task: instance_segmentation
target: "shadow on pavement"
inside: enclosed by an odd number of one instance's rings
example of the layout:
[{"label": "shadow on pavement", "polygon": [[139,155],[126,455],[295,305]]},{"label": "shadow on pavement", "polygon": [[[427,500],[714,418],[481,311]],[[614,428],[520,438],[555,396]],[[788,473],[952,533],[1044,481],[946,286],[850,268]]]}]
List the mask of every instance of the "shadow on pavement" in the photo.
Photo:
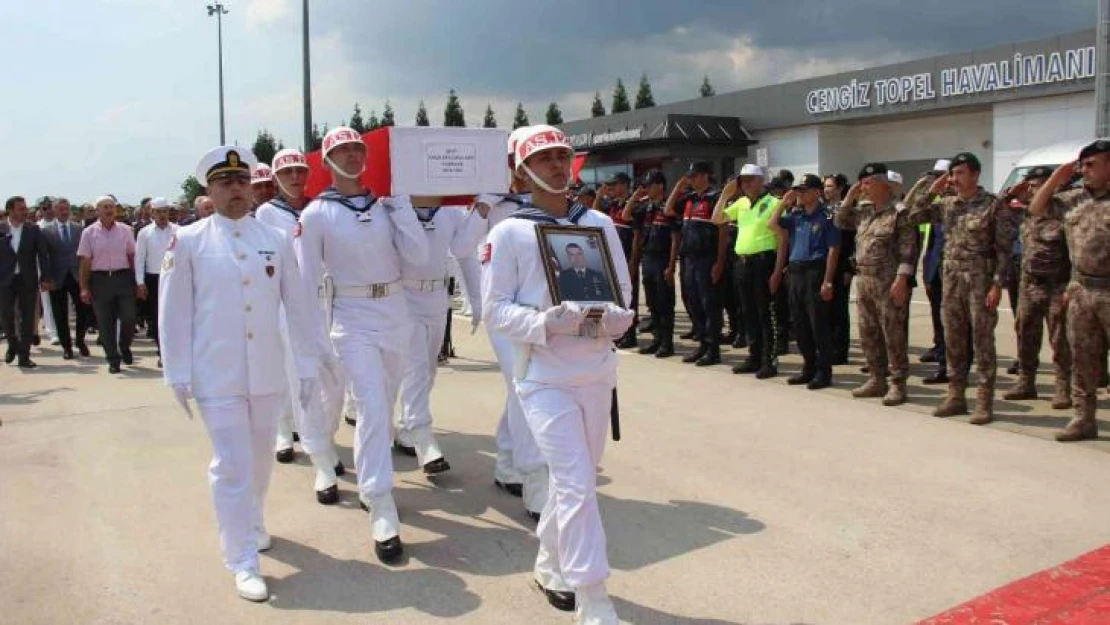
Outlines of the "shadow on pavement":
[{"label": "shadow on pavement", "polygon": [[73,387],[56,387],[37,391],[13,393],[0,393],[0,406],[7,405],[11,406],[24,405],[29,405],[35,403],[44,397],[60,391],[72,391]]},{"label": "shadow on pavement", "polygon": [[[663,612],[649,607],[636,604],[619,597],[612,597],[619,617],[625,622],[646,625],[772,625],[761,623],[747,623],[709,618],[700,618],[676,615]],[[788,625],[812,625],[806,623],[796,622]]]}]

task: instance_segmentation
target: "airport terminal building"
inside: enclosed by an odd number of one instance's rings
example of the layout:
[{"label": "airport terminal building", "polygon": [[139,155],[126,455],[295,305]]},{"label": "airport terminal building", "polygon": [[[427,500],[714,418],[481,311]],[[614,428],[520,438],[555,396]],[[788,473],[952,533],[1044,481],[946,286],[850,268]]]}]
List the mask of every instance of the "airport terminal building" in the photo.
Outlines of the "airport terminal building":
[{"label": "airport terminal building", "polygon": [[1058,142],[1092,138],[1095,130],[1095,29],[1049,38],[761,87],[562,124],[579,152],[576,161],[583,182],[598,182],[620,170],[637,177],[651,168],[661,167],[673,182],[694,159],[711,161],[721,179],[730,175],[745,162],[756,162],[774,171],[786,167],[796,174],[846,172],[851,178],[866,161],[883,161],[909,178],[918,176],[937,160],[965,150],[977,154],[983,163],[983,185],[997,191],[1016,161],[1029,150]]}]

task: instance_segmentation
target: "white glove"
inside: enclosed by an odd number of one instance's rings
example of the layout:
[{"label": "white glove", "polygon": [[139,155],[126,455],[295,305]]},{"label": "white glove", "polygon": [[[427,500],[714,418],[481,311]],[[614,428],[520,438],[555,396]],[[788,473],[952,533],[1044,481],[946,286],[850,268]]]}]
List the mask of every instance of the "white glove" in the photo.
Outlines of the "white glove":
[{"label": "white glove", "polygon": [[610,337],[615,338],[622,336],[632,324],[634,319],[635,313],[630,309],[622,308],[612,303],[605,303],[604,310],[601,319],[601,325],[604,330]]},{"label": "white glove", "polygon": [[299,405],[307,412],[311,399],[317,390],[317,378],[301,378],[299,385]]},{"label": "white glove", "polygon": [[171,386],[176,400],[186,413],[189,419],[193,419],[193,414],[190,406],[188,400],[193,398],[193,393],[190,384],[175,384]]},{"label": "white glove", "polygon": [[580,306],[573,302],[565,302],[544,312],[544,324],[548,336],[560,335],[577,336],[579,332],[579,328],[585,318],[586,313]]}]

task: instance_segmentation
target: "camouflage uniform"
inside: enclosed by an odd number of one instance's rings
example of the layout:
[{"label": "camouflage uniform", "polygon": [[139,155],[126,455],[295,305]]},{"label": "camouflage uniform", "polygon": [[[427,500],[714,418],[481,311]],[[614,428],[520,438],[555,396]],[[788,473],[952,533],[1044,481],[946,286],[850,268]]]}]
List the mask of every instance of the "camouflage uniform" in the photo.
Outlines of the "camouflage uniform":
[{"label": "camouflage uniform", "polygon": [[1045,322],[1047,323],[1056,376],[1053,406],[1056,410],[1071,407],[1070,382],[1072,361],[1066,333],[1066,307],[1063,296],[1069,279],[1070,269],[1063,223],[1057,216],[1027,217],[1021,227],[1023,256],[1017,315],[1018,357],[1019,377],[1016,387],[1004,395],[1005,400],[1036,399],[1035,379]]},{"label": "camouflage uniform", "polygon": [[935,412],[936,417],[967,413],[965,393],[969,363],[967,330],[970,326],[977,363],[978,390],[976,411],[971,420],[972,424],[984,424],[992,421],[997,362],[994,332],[998,319],[997,309],[991,310],[985,304],[987,293],[992,285],[1004,285],[1010,280],[1012,252],[1017,230],[1007,206],[994,195],[980,188],[972,198],[965,200],[955,195],[946,195],[931,199],[924,193],[916,199],[910,211],[910,220],[914,226],[938,220],[943,221],[946,237],[944,252],[943,281],[944,286],[943,313],[949,382],[948,396]]},{"label": "camouflage uniform", "polygon": [[1068,287],[1067,333],[1073,359],[1073,398],[1076,416],[1056,438],[1061,441],[1071,441],[1097,437],[1097,425],[1095,420],[1097,391],[1107,343],[1110,339],[1110,194],[1103,193],[1096,197],[1086,189],[1074,189],[1057,194],[1049,208],[1049,216],[1063,220],[1069,254],[1072,266],[1072,280]]},{"label": "camouflage uniform", "polygon": [[906,212],[896,210],[896,201],[892,200],[881,208],[868,201],[862,201],[855,208],[837,210],[833,221],[837,228],[856,231],[856,251],[855,255],[858,320],[860,338],[870,375],[868,382],[853,392],[854,397],[878,397],[888,393],[887,377],[889,371],[892,395],[898,390],[904,401],[905,382],[908,375],[907,336],[907,303],[899,307],[892,301],[889,291],[897,275],[913,276],[917,252],[917,237]]}]

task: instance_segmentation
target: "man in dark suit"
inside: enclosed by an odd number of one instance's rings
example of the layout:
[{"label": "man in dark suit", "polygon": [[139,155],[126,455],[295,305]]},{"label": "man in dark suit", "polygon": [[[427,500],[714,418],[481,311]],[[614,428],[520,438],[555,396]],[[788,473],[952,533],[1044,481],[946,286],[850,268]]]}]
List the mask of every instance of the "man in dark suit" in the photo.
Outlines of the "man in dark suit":
[{"label": "man in dark suit", "polygon": [[[0,224],[0,321],[7,336],[9,346],[4,361],[10,364],[18,357],[18,367],[33,368],[37,365],[29,359],[29,354],[34,330],[36,305],[40,286],[44,289],[50,288],[51,263],[47,241],[39,228],[28,220],[29,211],[24,198],[16,196],[7,199],[5,206],[9,221]],[[16,310],[20,324],[16,327]]]},{"label": "man in dark suit", "polygon": [[81,356],[88,357],[90,353],[85,341],[86,333],[92,325],[92,308],[80,300],[78,246],[83,228],[79,223],[71,221],[71,206],[65,198],[59,198],[55,204],[56,221],[42,229],[50,246],[53,270],[51,277],[54,288],[49,294],[58,338],[63,349],[63,358],[68,360],[74,357],[73,350],[74,342],[70,332],[68,316],[69,305],[72,301],[76,314],[76,345]]},{"label": "man in dark suit", "polygon": [[614,300],[612,290],[601,272],[587,267],[585,254],[581,246],[573,242],[565,247],[570,267],[561,271],[558,278],[560,298],[565,301],[580,301],[601,302]]}]

